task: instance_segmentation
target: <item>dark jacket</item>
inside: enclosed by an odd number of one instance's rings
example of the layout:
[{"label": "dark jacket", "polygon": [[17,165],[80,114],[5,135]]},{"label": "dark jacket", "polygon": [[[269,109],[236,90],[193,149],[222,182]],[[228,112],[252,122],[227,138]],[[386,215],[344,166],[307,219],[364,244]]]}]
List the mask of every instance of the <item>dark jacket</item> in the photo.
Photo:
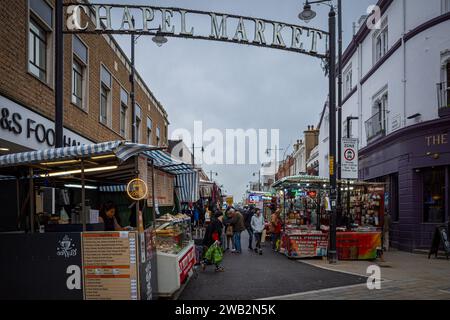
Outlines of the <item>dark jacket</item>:
[{"label": "dark jacket", "polygon": [[217,232],[219,237],[219,241],[221,238],[223,225],[222,224],[217,218],[212,218],[211,222],[206,229],[203,241],[203,245],[209,247],[213,244],[214,244],[215,240],[214,241],[213,237],[214,232]]},{"label": "dark jacket", "polygon": [[255,212],[253,209],[247,209],[249,210],[245,210],[243,214],[244,218],[245,226],[247,229],[250,228],[251,228],[251,221],[253,216]]},{"label": "dark jacket", "polygon": [[234,232],[241,232],[245,230],[246,230],[244,218],[242,214],[240,212],[236,211],[235,216],[228,222],[233,225],[233,228]]}]

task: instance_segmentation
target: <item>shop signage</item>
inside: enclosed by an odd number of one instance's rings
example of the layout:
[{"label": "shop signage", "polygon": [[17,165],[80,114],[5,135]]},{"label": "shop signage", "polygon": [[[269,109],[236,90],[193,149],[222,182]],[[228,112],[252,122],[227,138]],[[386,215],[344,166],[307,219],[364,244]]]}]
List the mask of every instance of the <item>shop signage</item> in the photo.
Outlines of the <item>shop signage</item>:
[{"label": "shop signage", "polygon": [[341,175],[343,179],[358,179],[358,139],[352,138],[342,138],[342,156]]},{"label": "shop signage", "polygon": [[338,232],[337,235],[337,242],[338,260],[371,260],[376,259],[377,255],[377,251],[381,246],[381,232]]},{"label": "shop signage", "polygon": [[138,253],[137,249],[138,243],[136,232],[90,232],[82,234],[84,289],[84,294],[85,300],[138,300],[139,296],[138,275]]},{"label": "shop signage", "polygon": [[178,265],[179,263],[180,277],[180,283],[184,283],[188,276],[190,271],[191,271],[194,266],[196,262],[195,248],[191,247],[187,253],[179,260]]},{"label": "shop signage", "polygon": [[[156,203],[155,208],[158,213],[158,206],[172,206],[174,203],[174,176],[159,170],[154,169],[155,178],[155,182],[154,186],[155,190],[155,201]],[[152,191],[150,187],[147,198],[148,207],[152,207],[153,193],[152,195],[153,189]],[[147,175],[148,186],[152,186],[152,178],[151,169],[149,169]]]},{"label": "shop signage", "polygon": [[81,237],[80,233],[50,233],[41,234],[6,234],[0,235],[0,283],[0,300],[30,300],[83,300]]},{"label": "shop signage", "polygon": [[[0,95],[0,130],[2,139],[33,150],[51,148],[55,146],[55,139],[54,122]],[[63,142],[65,147],[95,143],[64,127],[64,138]]]},{"label": "shop signage", "polygon": [[448,145],[450,140],[448,134],[437,134],[439,135],[428,136],[425,138],[428,147],[444,145]]},{"label": "shop signage", "polygon": [[287,237],[288,244],[287,253],[289,257],[301,258],[305,258],[322,257],[327,255],[328,241],[328,234],[324,233],[325,234],[314,234],[296,235],[292,235]]},{"label": "shop signage", "polygon": [[[326,58],[328,48],[328,33],[320,30],[263,19],[187,9],[129,5],[85,4],[75,5],[66,5],[66,12],[65,33],[79,33],[142,34],[155,34],[154,29],[160,27],[162,33],[168,36],[221,41],[268,47],[285,50]],[[92,19],[84,21],[80,16],[91,13]],[[206,29],[199,32],[200,27]],[[196,19],[190,20],[193,15]],[[131,22],[134,17],[135,23]]]},{"label": "shop signage", "polygon": [[137,201],[142,200],[146,198],[148,193],[148,188],[146,182],[141,179],[137,178],[132,180],[127,184],[127,193],[129,197],[133,200]]}]

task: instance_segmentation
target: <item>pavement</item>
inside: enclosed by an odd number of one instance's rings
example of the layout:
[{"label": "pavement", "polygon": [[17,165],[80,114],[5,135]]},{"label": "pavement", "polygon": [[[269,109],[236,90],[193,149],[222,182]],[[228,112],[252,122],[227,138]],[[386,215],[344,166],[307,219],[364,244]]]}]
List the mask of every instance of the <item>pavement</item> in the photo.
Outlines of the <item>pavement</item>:
[{"label": "pavement", "polygon": [[223,263],[226,272],[216,274],[214,266],[208,266],[205,271],[198,270],[198,277],[193,277],[179,296],[178,300],[247,300],[289,295],[324,289],[365,284],[367,280],[365,275],[353,275],[322,269],[312,265],[300,263],[296,260],[290,260],[285,256],[271,250],[270,243],[265,243],[262,256],[248,250],[248,232],[242,232],[242,255],[225,252]]},{"label": "pavement", "polygon": [[327,261],[317,260],[302,260],[298,262],[304,265],[313,266],[323,270],[343,272],[349,274],[364,276],[370,276],[367,273],[367,268],[372,265],[376,265],[380,267],[382,281],[380,290],[369,290],[365,284],[347,287],[334,288],[323,290],[317,290],[284,296],[272,297],[268,299],[293,300],[450,300],[450,261],[442,258],[432,258],[429,260],[427,255],[419,254],[414,254],[398,251],[392,251],[384,254],[384,262],[356,261],[341,261],[334,265],[330,265]]}]

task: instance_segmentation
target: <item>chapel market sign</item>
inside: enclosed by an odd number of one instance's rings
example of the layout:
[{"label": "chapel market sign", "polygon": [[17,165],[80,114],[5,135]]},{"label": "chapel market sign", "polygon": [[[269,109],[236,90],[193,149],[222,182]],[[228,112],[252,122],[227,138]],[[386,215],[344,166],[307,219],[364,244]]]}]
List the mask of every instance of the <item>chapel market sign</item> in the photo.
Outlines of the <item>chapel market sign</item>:
[{"label": "chapel market sign", "polygon": [[[64,5],[66,9],[66,16],[64,33],[84,33],[137,34],[156,35],[156,32],[150,30],[153,24],[160,28],[161,34],[165,36],[209,40],[244,44],[290,51],[305,54],[323,59],[327,59],[329,33],[317,29],[283,23],[270,20],[219,13],[177,8],[145,6],[112,4],[95,4],[83,5],[71,3]],[[202,16],[209,20],[210,28],[209,32],[197,33],[199,26],[194,26],[189,23],[189,18],[193,15]],[[90,16],[91,20],[82,18],[82,12]],[[113,17],[119,17],[116,22]],[[132,19],[136,20],[133,26]]]}]

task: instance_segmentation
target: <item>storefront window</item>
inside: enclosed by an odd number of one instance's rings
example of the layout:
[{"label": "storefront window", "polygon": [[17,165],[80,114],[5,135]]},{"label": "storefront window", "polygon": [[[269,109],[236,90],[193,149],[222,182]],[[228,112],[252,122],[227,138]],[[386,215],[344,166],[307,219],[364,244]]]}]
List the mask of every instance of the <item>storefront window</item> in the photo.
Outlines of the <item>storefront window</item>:
[{"label": "storefront window", "polygon": [[30,19],[29,45],[29,70],[35,75],[43,81],[46,81],[47,73],[47,36],[46,31],[42,28],[34,21]]},{"label": "storefront window", "polygon": [[423,171],[423,192],[424,200],[423,198],[424,208],[424,223],[441,223],[445,222],[445,205],[446,197],[445,193],[446,179],[446,170],[444,166],[439,168],[435,168],[427,169]]}]

